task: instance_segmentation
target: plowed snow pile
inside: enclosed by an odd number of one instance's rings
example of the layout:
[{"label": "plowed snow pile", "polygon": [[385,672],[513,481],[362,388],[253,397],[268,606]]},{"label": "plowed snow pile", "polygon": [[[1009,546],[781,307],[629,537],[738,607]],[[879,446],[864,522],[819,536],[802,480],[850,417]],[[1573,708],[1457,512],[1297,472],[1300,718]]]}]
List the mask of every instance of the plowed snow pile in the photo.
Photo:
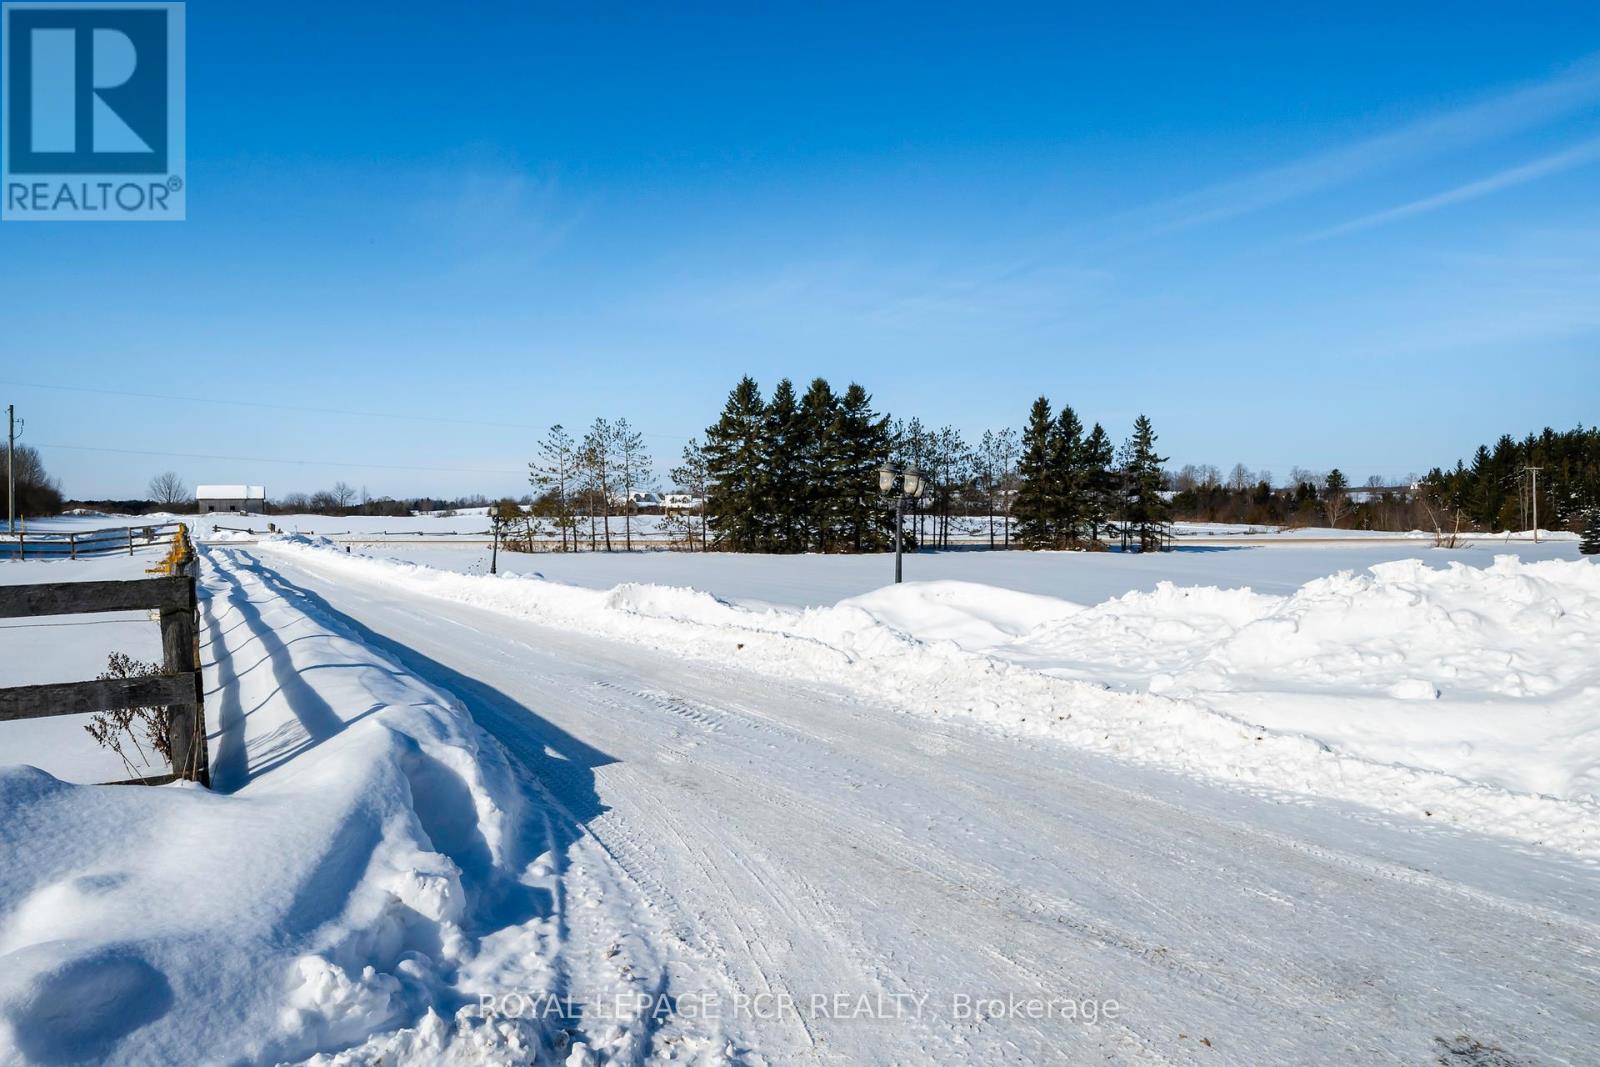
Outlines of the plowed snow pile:
[{"label": "plowed snow pile", "polygon": [[1093,679],[1191,701],[1277,729],[1309,733],[1340,751],[1442,771],[1516,790],[1595,799],[1600,792],[1600,569],[1585,562],[1522,563],[1507,555],[1482,569],[1456,564],[1439,571],[1414,560],[1381,564],[1365,575],[1342,573],[1309,583],[1290,597],[1259,596],[1247,590],[1162,587],[1149,594],[1132,594],[1049,623],[994,652],[1064,676]]},{"label": "plowed snow pile", "polygon": [[561,626],[776,674],[826,679],[912,713],[967,716],[1008,732],[1047,735],[1123,758],[1282,792],[1320,795],[1600,858],[1600,569],[1586,561],[1521,562],[1507,555],[1480,569],[1455,563],[1440,571],[1409,560],[1314,580],[1289,597],[1170,585],[1088,606],[960,582],[912,583],[810,610],[744,609],[695,590],[632,584],[597,592],[524,576],[469,576],[396,561],[349,556],[299,538],[262,546],[326,573],[409,585],[417,591]]}]

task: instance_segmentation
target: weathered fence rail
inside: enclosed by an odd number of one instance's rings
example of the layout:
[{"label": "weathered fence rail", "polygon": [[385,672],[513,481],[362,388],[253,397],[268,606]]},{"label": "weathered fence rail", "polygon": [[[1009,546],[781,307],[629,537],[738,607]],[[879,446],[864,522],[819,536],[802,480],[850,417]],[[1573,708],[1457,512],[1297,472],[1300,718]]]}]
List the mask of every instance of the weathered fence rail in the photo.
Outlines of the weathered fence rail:
[{"label": "weathered fence rail", "polygon": [[0,533],[0,558],[31,559],[77,558],[111,554],[134,554],[136,548],[172,543],[183,524],[178,522],[55,533],[21,533],[15,536]]},{"label": "weathered fence rail", "polygon": [[145,610],[157,612],[163,651],[162,673],[158,675],[5,688],[0,688],[0,721],[164,706],[171,761],[171,773],[135,780],[141,784],[158,784],[182,778],[210,785],[198,643],[198,608],[192,549],[181,527],[168,560],[177,573],[162,577],[122,581],[73,582],[22,586],[0,586],[0,618],[9,618]]},{"label": "weathered fence rail", "polygon": [[194,703],[198,678],[196,671],[177,675],[155,675],[144,677],[102,679],[93,681],[38,685],[0,689],[0,721],[89,713],[138,707]]}]

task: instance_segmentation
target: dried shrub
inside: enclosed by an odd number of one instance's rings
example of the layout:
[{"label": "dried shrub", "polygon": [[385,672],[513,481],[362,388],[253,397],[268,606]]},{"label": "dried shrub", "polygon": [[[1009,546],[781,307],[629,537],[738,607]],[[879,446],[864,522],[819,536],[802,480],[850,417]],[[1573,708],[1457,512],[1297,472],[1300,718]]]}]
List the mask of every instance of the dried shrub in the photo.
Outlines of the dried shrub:
[{"label": "dried shrub", "polygon": [[[149,768],[152,752],[170,766],[171,760],[170,742],[167,733],[165,707],[153,706],[131,708],[97,713],[85,728],[98,745],[115,753],[122,761],[131,777],[140,777],[142,773],[129,756],[128,745],[136,752],[139,762]],[[142,678],[166,673],[159,665],[135,660],[124,653],[114,652],[109,655],[107,670],[98,676],[99,680]]]}]

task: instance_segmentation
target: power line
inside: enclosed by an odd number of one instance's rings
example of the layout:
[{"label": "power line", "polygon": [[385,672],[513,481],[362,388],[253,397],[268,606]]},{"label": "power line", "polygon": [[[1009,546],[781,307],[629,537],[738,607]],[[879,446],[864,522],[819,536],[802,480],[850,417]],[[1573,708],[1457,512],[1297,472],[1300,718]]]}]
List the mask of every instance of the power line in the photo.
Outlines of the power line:
[{"label": "power line", "polygon": [[527,470],[516,471],[412,465],[362,463],[340,461],[270,458],[169,451],[139,450],[107,447],[41,443],[35,447],[83,451],[176,458],[199,459],[306,466],[346,467],[353,468],[440,473],[455,473],[516,476],[525,478]]},{"label": "power line", "polygon": [[[209,405],[220,404],[259,409],[350,417],[388,419],[409,422],[424,421],[444,424],[541,431],[549,428],[534,424],[430,415],[405,414],[285,404],[215,397],[201,397],[89,387],[60,385],[0,379],[0,385],[54,391]],[[682,441],[690,439],[685,435],[640,431],[646,436],[667,438]]]}]

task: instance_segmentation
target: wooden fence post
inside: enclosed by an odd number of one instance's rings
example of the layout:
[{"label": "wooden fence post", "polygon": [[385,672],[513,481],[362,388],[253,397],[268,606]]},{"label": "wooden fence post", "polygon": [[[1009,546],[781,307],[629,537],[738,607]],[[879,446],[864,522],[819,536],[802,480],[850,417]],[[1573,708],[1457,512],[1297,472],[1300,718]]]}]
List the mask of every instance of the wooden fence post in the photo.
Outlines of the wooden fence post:
[{"label": "wooden fence post", "polygon": [[188,578],[188,605],[181,607],[162,610],[159,615],[164,667],[169,673],[182,674],[194,672],[196,690],[193,704],[170,705],[167,709],[167,728],[173,774],[209,786],[209,772],[201,697],[204,684],[200,681],[197,648],[195,579],[191,574]]},{"label": "wooden fence post", "polygon": [[77,559],[77,534],[74,532],[69,534],[69,539],[70,557],[73,561]]},{"label": "wooden fence post", "polygon": [[128,553],[131,558],[134,554],[134,540],[133,527],[129,526],[127,529]]}]

